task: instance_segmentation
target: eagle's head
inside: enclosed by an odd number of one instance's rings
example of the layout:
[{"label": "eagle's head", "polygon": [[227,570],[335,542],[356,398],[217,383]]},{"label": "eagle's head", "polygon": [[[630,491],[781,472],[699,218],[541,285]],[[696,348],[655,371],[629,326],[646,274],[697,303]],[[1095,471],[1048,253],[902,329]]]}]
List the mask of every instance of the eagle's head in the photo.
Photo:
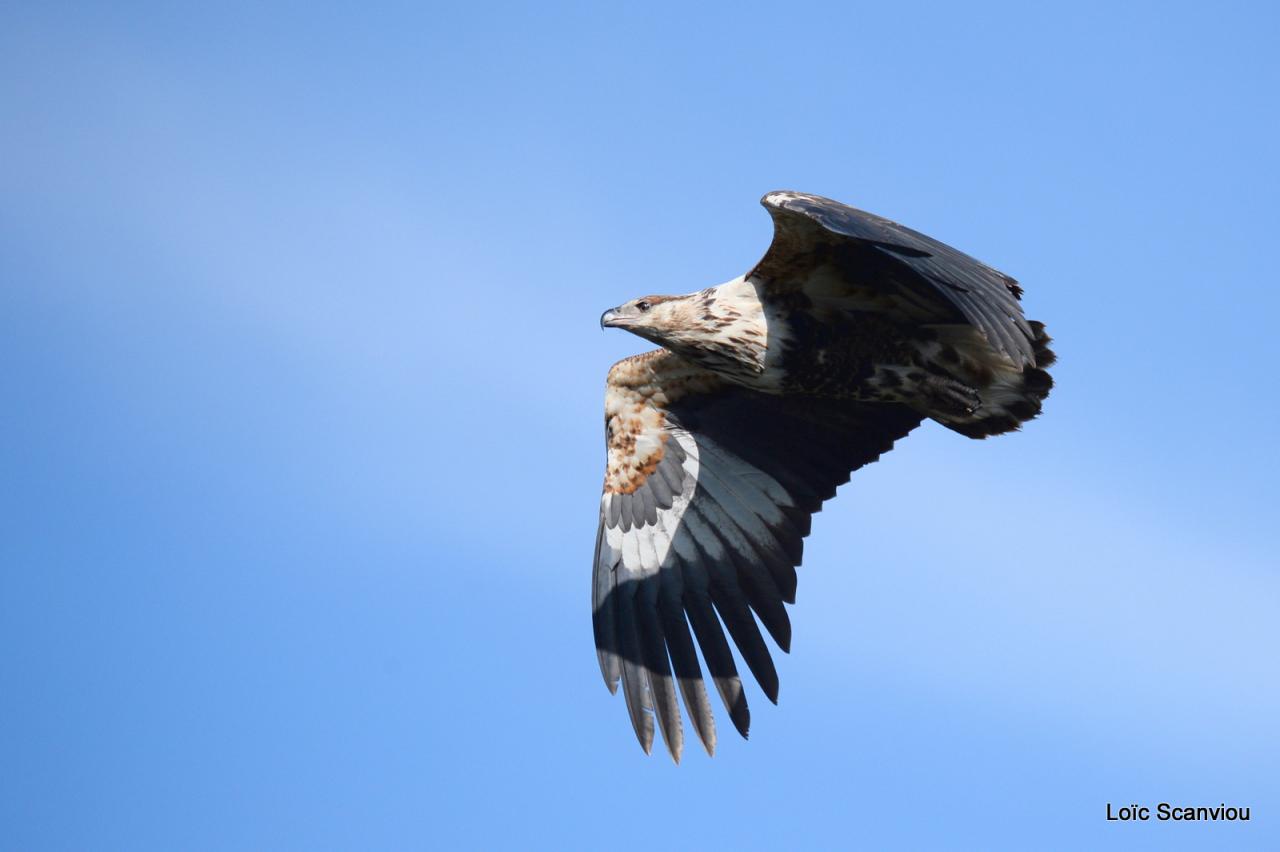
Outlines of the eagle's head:
[{"label": "eagle's head", "polygon": [[700,331],[699,319],[695,306],[690,303],[691,296],[675,296],[651,295],[632,300],[604,312],[600,319],[601,328],[621,328],[660,345],[668,346],[686,340]]},{"label": "eagle's head", "polygon": [[604,312],[600,321],[602,328],[620,328],[712,367],[735,362],[755,372],[763,369],[766,339],[764,311],[754,286],[741,277],[725,284],[682,296],[651,295],[630,301]]}]

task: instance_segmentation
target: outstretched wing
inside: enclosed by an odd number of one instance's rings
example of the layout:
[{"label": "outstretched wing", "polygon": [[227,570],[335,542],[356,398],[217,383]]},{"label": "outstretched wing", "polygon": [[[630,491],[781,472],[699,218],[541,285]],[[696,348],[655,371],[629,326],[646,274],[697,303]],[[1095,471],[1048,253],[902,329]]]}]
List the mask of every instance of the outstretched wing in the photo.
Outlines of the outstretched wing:
[{"label": "outstretched wing", "polygon": [[1022,290],[1012,278],[947,245],[897,223],[823,197],[787,191],[766,194],[761,201],[774,219],[775,237],[768,251],[752,273],[782,288],[798,284],[809,270],[824,262],[835,262],[843,276],[860,286],[898,289],[896,295],[906,298],[941,299],[971,325],[982,331],[995,349],[1011,358],[1016,366],[1035,365],[1034,332],[1023,315],[1018,301]]},{"label": "outstretched wing", "polygon": [[756,619],[784,652],[790,648],[790,623],[784,603],[794,603],[803,538],[810,530],[810,517],[856,469],[875,460],[921,421],[920,415],[903,406],[775,397],[732,387],[664,351],[623,361],[611,371],[607,395],[608,464],[595,557],[593,600],[595,637],[602,674],[612,692],[620,681],[635,732],[646,753],[651,749],[655,717],[672,757],[678,761],[684,742],[677,686],[694,729],[709,753],[714,751],[716,731],[695,643],[736,729],[745,737],[750,724],[747,703],[723,625],[765,694],[776,703],[779,679]]}]

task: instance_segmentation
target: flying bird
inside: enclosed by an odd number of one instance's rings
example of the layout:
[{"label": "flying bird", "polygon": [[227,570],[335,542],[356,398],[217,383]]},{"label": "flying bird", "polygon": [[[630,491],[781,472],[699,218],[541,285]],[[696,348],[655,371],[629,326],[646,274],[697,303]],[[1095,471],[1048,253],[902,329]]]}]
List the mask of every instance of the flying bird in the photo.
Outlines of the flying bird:
[{"label": "flying bird", "polygon": [[621,684],[631,723],[646,754],[652,748],[655,720],[673,760],[680,761],[684,737],[678,689],[693,729],[709,754],[715,753],[716,728],[697,648],[734,728],[746,738],[750,715],[729,639],[767,697],[776,704],[779,680],[761,626],[784,652],[790,651],[791,627],[786,604],[794,604],[803,544],[812,516],[857,469],[876,460],[927,417],[971,439],[1007,433],[1037,416],[1053,382],[1045,369],[1055,360],[1043,324],[1023,318],[1017,281],[959,251],[887,219],[814,195],[785,191],[767,193],[761,201],[773,219],[774,237],[764,257],[746,274],[694,294],[644,296],[603,312],[600,326],[624,329],[662,347],[619,361],[608,372],[605,401],[607,461],[593,571],[593,624],[600,668],[611,693]]}]

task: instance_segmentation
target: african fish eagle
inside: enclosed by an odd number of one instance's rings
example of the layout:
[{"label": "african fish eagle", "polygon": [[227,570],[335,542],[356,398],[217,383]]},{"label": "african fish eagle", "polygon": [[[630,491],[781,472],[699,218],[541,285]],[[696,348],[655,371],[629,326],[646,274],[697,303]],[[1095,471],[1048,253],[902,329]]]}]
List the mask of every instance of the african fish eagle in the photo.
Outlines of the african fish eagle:
[{"label": "african fish eagle", "polygon": [[1043,324],[1023,318],[1017,281],[959,251],[889,220],[817,196],[781,190],[762,198],[776,229],[767,254],[746,275],[685,296],[645,295],[604,312],[600,325],[624,329],[663,347],[616,363],[608,373],[605,403],[607,459],[593,574],[593,623],[600,667],[611,693],[621,684],[632,725],[646,754],[652,747],[655,719],[673,759],[679,760],[684,742],[677,686],[693,728],[709,754],[714,752],[716,734],[697,647],[733,724],[744,738],[750,725],[747,703],[724,627],[766,696],[776,704],[779,678],[757,621],[785,652],[792,633],[785,603],[794,603],[803,544],[813,515],[857,469],[874,461],[927,417],[971,439],[1006,433],[1037,416],[1053,382],[1045,369],[1055,360]]}]

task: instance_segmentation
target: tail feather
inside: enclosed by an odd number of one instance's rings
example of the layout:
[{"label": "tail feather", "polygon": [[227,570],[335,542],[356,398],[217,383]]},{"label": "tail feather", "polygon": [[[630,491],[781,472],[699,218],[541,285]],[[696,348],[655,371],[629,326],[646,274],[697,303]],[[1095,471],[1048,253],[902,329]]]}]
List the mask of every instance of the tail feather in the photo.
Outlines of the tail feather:
[{"label": "tail feather", "polygon": [[982,404],[970,414],[961,416],[933,414],[934,419],[956,432],[971,438],[980,439],[1016,430],[1041,413],[1042,405],[1053,386],[1053,380],[1046,369],[1056,361],[1056,355],[1049,347],[1051,340],[1041,322],[1031,321],[1035,364],[1016,372],[1008,369],[987,369],[980,371],[985,380],[976,388]]}]

